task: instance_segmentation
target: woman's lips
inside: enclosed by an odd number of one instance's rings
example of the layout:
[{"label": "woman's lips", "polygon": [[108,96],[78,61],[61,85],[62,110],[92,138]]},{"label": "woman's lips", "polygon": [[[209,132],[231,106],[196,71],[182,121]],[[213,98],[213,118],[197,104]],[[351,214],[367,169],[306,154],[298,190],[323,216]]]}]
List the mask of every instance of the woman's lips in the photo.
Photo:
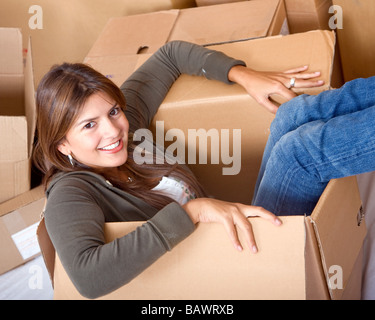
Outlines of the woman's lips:
[{"label": "woman's lips", "polygon": [[122,149],[123,147],[123,143],[122,139],[110,145],[106,146],[102,148],[98,148],[98,150],[103,151],[109,153],[116,153]]}]

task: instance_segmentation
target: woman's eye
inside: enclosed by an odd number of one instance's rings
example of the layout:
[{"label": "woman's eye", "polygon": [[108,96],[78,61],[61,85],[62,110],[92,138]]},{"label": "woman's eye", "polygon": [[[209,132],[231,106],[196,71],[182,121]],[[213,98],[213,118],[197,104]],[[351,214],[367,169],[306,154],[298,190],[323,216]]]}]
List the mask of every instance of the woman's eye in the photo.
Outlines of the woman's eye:
[{"label": "woman's eye", "polygon": [[89,129],[93,128],[95,124],[93,123],[95,122],[91,122],[87,123],[84,127],[84,129]]},{"label": "woman's eye", "polygon": [[119,107],[115,107],[110,111],[109,115],[110,113],[110,116],[114,116],[118,114],[120,112],[120,108]]}]

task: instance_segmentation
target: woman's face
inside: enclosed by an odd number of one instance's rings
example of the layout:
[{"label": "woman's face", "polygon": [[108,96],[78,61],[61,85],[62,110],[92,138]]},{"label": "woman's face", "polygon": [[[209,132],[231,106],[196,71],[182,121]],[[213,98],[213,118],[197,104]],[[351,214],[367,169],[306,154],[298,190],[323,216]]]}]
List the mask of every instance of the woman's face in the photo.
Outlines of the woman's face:
[{"label": "woman's face", "polygon": [[117,167],[125,163],[128,155],[127,151],[129,124],[120,106],[106,95],[102,93],[98,93],[92,95],[87,101],[77,119],[66,135],[66,139],[59,145],[58,150],[65,155],[70,155],[79,162],[88,166],[96,168],[112,168]]}]

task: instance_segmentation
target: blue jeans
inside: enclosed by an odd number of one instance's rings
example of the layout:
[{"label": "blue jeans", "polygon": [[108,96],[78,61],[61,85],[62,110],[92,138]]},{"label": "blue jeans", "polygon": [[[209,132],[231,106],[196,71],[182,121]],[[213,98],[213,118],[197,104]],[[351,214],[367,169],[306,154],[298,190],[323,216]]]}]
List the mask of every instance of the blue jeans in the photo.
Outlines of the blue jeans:
[{"label": "blue jeans", "polygon": [[347,83],[339,89],[324,92],[316,96],[303,95],[295,98],[280,107],[271,126],[269,139],[265,149],[253,200],[253,205],[261,206],[278,215],[296,215],[311,214],[316,204],[329,181],[333,179],[375,171],[375,76],[367,79],[357,79]]}]

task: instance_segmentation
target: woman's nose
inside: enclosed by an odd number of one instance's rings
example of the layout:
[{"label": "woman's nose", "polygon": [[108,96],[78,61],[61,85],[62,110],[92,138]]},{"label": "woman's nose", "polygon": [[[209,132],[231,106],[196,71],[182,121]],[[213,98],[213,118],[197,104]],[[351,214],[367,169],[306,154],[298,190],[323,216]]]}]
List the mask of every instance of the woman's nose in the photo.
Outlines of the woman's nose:
[{"label": "woman's nose", "polygon": [[109,120],[111,119],[106,119],[102,124],[102,134],[104,138],[111,138],[116,137],[119,135],[120,129],[117,125],[116,127],[116,122]]}]

